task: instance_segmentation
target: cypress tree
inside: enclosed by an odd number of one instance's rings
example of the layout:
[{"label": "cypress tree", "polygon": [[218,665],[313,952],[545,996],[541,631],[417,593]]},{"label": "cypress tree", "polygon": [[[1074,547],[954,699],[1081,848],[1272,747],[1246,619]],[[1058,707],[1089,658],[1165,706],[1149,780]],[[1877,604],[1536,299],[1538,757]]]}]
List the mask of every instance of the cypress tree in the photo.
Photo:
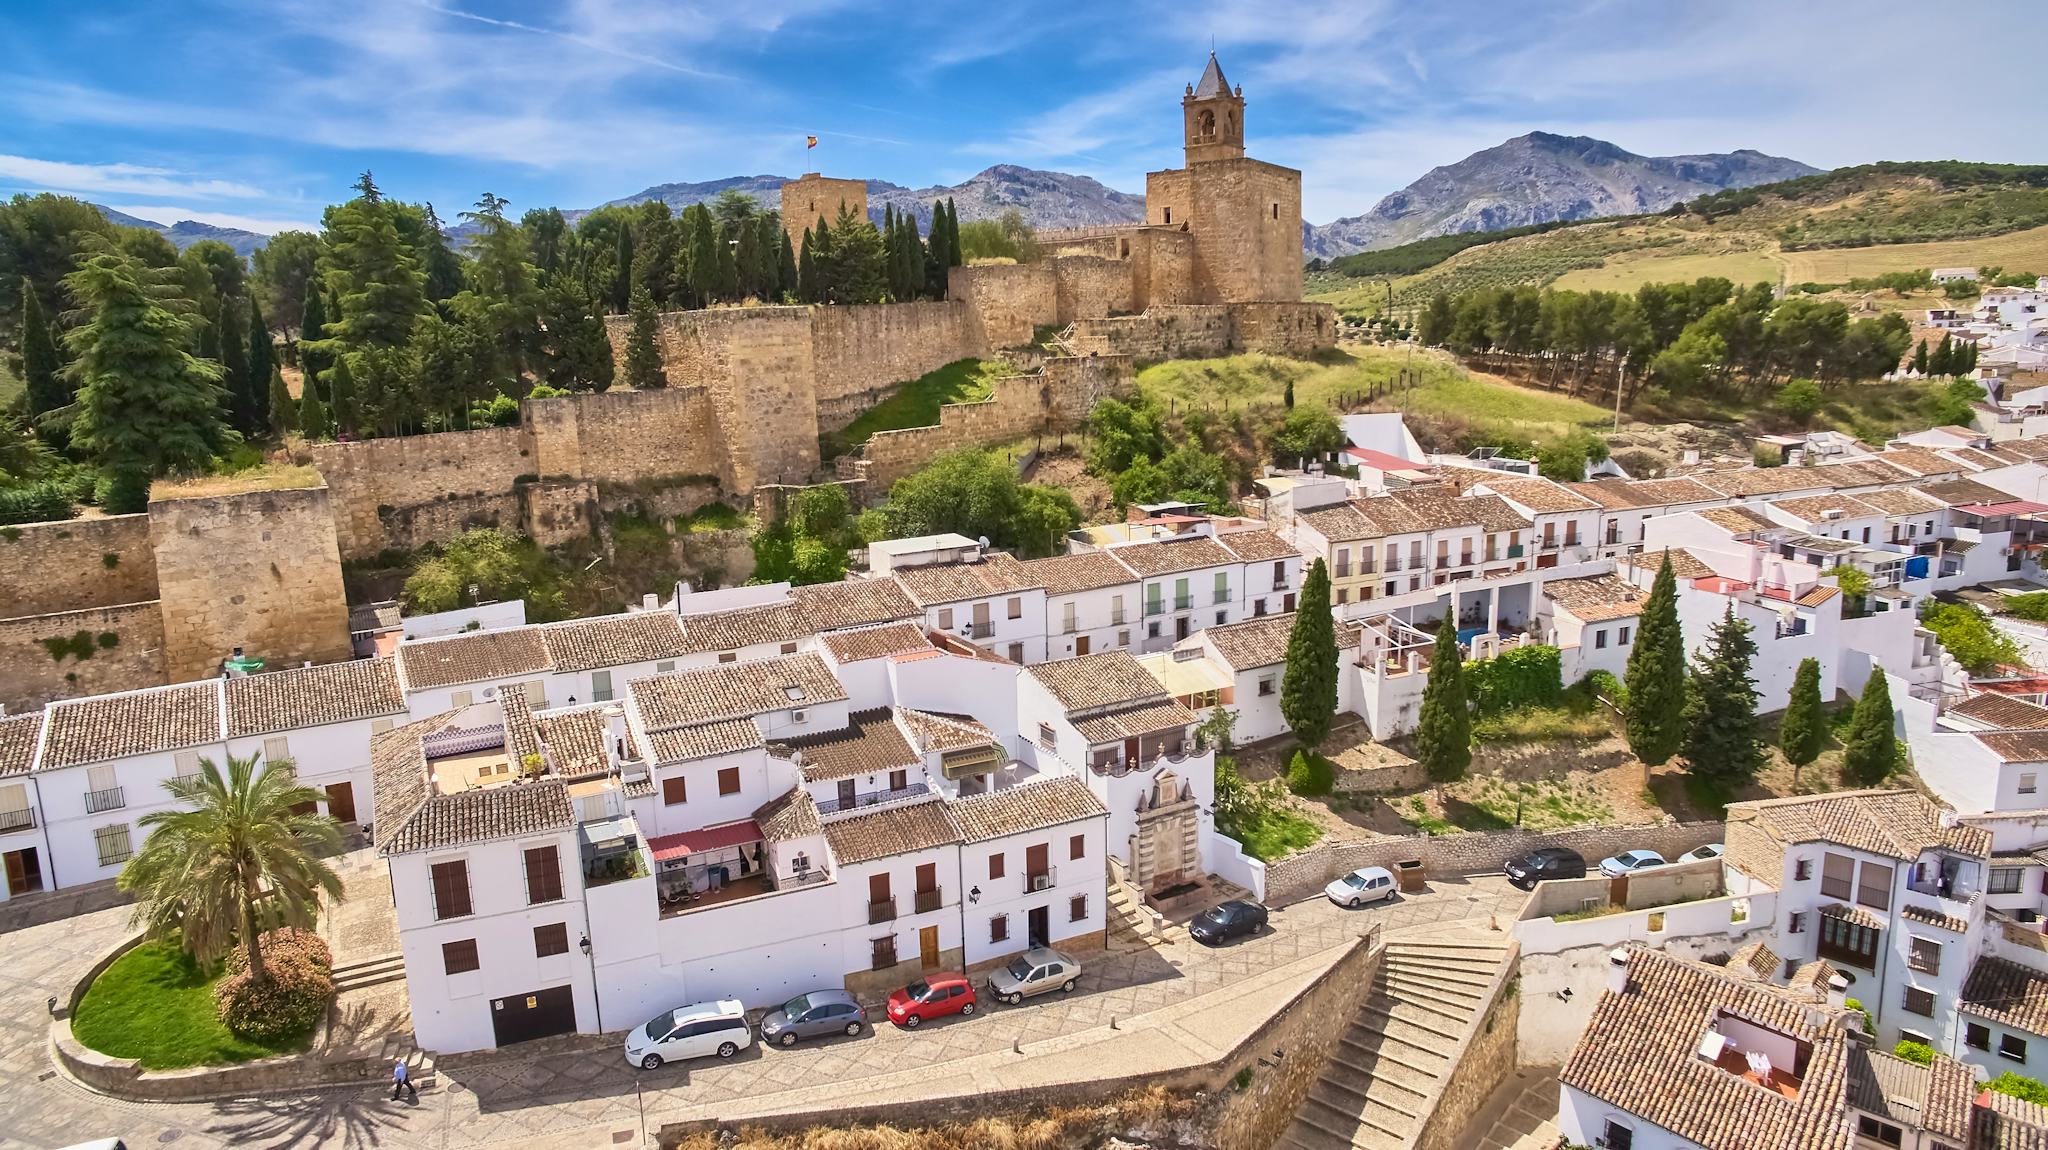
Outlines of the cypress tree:
[{"label": "cypress tree", "polygon": [[298,422],[300,431],[308,441],[317,441],[327,438],[331,435],[326,407],[321,401],[315,381],[309,376],[304,379],[299,404]]},{"label": "cypress tree", "polygon": [[933,208],[933,221],[930,229],[926,262],[927,291],[934,299],[944,299],[946,294],[947,269],[953,264],[948,243],[949,229],[946,224],[946,211],[943,201],[935,201]]},{"label": "cypress tree", "polygon": [[30,416],[39,415],[71,402],[71,393],[61,377],[61,362],[49,322],[45,319],[40,300],[28,276],[21,279],[20,346],[21,367]]},{"label": "cypress tree", "polygon": [[299,332],[299,359],[304,378],[309,382],[322,375],[331,367],[331,357],[324,351],[308,345],[324,339],[326,314],[325,304],[320,291],[311,288],[306,292]]},{"label": "cypress tree", "polygon": [[630,308],[635,254],[631,227],[621,219],[615,255],[615,270],[608,297],[613,314],[626,314]]},{"label": "cypress tree", "polygon": [[812,253],[813,243],[812,232],[807,228],[803,234],[801,252],[797,266],[796,294],[799,301],[806,304],[818,303],[818,287],[815,261]]},{"label": "cypress tree", "polygon": [[1330,604],[1330,580],[1322,559],[1316,559],[1304,581],[1299,607],[1292,625],[1286,653],[1280,701],[1281,712],[1300,743],[1312,751],[1325,740],[1338,705],[1338,674],[1335,634]]},{"label": "cypress tree", "polygon": [[250,295],[247,331],[249,349],[246,364],[246,371],[257,400],[256,420],[258,427],[275,425],[271,409],[272,390],[269,384],[275,372],[275,359],[271,333],[254,293]]},{"label": "cypress tree", "polygon": [[[262,432],[264,425],[259,419],[258,383],[250,377],[245,334],[240,321],[240,310],[234,301],[224,297],[220,302],[216,326],[216,340],[223,367],[223,386],[227,390],[233,426],[245,436],[252,436]],[[262,384],[267,389],[267,377]]]},{"label": "cypress tree", "polygon": [[961,266],[963,262],[957,209],[951,196],[946,199],[946,213],[948,237],[947,246],[949,267]]},{"label": "cypress tree", "polygon": [[300,422],[300,413],[289,392],[280,367],[273,365],[270,370],[270,377],[267,392],[266,416],[272,435],[281,439],[289,432],[297,429]]},{"label": "cypress tree", "polygon": [[1687,730],[1685,750],[1691,774],[1725,786],[1745,782],[1761,771],[1764,761],[1751,667],[1757,649],[1750,624],[1734,615],[1732,608],[1713,628],[1701,653],[1686,705]]},{"label": "cypress tree", "polygon": [[1855,706],[1849,733],[1844,745],[1843,775],[1857,785],[1871,786],[1881,783],[1894,768],[1897,754],[1894,727],[1894,711],[1885,674],[1875,666]]},{"label": "cypress tree", "polygon": [[1639,630],[1626,667],[1627,704],[1625,710],[1625,728],[1631,751],[1648,766],[1665,763],[1683,742],[1684,732],[1681,719],[1685,696],[1685,659],[1682,630],[1677,616],[1675,575],[1667,552],[1645,603]]},{"label": "cypress tree", "polygon": [[1921,338],[1917,345],[1912,360],[1912,371],[1924,377],[1929,373],[1930,357],[1925,338]]},{"label": "cypress tree", "polygon": [[1416,736],[1417,756],[1432,780],[1453,781],[1463,775],[1471,760],[1471,721],[1454,616],[1447,610],[1437,634],[1419,716]]},{"label": "cypress tree", "polygon": [[1978,365],[1980,349],[1978,343],[1972,342],[1962,346],[1962,361],[1960,365],[1958,374],[1965,374],[1975,370]]},{"label": "cypress tree", "polygon": [[626,381],[629,387],[642,390],[664,388],[667,383],[656,342],[657,318],[652,300],[644,284],[635,287],[631,313],[632,318],[626,353]]},{"label": "cypress tree", "polygon": [[779,299],[799,291],[799,273],[797,260],[788,233],[779,229],[779,259],[776,284],[776,292]]},{"label": "cypress tree", "polygon": [[326,380],[331,399],[331,413],[333,433],[337,439],[354,436],[358,430],[360,413],[356,401],[356,395],[347,356],[337,356]]},{"label": "cypress tree", "polygon": [[1952,335],[1944,334],[1940,344],[1930,356],[1930,370],[1933,375],[1944,376],[1953,374],[1954,368],[1953,358],[1954,350]]},{"label": "cypress tree", "polygon": [[1787,760],[1795,767],[1795,783],[1798,769],[1812,763],[1818,756],[1826,736],[1827,726],[1822,710],[1819,660],[1808,656],[1799,664],[1791,690],[1787,707],[1781,721],[1779,745]]}]

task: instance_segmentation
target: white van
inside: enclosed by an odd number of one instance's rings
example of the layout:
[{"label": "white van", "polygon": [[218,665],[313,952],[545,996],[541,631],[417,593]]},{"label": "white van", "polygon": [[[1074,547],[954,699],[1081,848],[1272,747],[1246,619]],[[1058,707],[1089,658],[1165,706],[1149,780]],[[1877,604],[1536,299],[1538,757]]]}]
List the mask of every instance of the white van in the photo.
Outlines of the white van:
[{"label": "white van", "polygon": [[754,1037],[742,1004],[735,999],[682,1006],[661,1014],[629,1033],[624,1047],[628,1063],[651,1071],[670,1061],[714,1055],[728,1060],[753,1043]]}]

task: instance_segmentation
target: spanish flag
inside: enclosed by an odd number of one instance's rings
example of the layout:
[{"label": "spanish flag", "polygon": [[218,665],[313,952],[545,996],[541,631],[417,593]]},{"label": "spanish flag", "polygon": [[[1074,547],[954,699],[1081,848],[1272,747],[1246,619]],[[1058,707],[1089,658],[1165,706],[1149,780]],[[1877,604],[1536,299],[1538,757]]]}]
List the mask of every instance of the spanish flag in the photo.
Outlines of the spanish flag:
[{"label": "spanish flag", "polygon": [[818,137],[810,134],[807,138],[807,150],[816,147],[818,143]]}]

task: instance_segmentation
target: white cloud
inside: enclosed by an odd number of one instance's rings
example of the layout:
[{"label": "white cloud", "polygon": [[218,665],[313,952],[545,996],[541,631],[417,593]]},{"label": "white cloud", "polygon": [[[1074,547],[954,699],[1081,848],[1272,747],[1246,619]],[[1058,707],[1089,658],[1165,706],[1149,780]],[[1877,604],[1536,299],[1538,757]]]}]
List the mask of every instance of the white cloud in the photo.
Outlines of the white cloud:
[{"label": "white cloud", "polygon": [[211,208],[188,205],[174,205],[107,203],[106,208],[169,227],[182,220],[191,220],[224,227],[236,228],[268,235],[290,230],[318,231],[320,226],[317,213],[307,218],[290,218],[250,215],[216,211]]},{"label": "white cloud", "polygon": [[180,173],[170,169],[123,163],[85,164],[44,160],[0,153],[0,181],[50,190],[74,193],[171,196],[195,196],[207,198],[262,198],[266,193],[261,189],[239,182]]}]

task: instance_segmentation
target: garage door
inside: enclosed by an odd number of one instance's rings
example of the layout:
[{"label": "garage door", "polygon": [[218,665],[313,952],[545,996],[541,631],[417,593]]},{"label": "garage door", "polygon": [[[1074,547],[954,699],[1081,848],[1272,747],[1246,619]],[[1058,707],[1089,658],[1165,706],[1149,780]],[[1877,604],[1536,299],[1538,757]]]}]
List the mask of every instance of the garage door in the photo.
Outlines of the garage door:
[{"label": "garage door", "polygon": [[573,991],[568,985],[491,1000],[494,1035],[499,1046],[575,1031],[577,1027]]}]

